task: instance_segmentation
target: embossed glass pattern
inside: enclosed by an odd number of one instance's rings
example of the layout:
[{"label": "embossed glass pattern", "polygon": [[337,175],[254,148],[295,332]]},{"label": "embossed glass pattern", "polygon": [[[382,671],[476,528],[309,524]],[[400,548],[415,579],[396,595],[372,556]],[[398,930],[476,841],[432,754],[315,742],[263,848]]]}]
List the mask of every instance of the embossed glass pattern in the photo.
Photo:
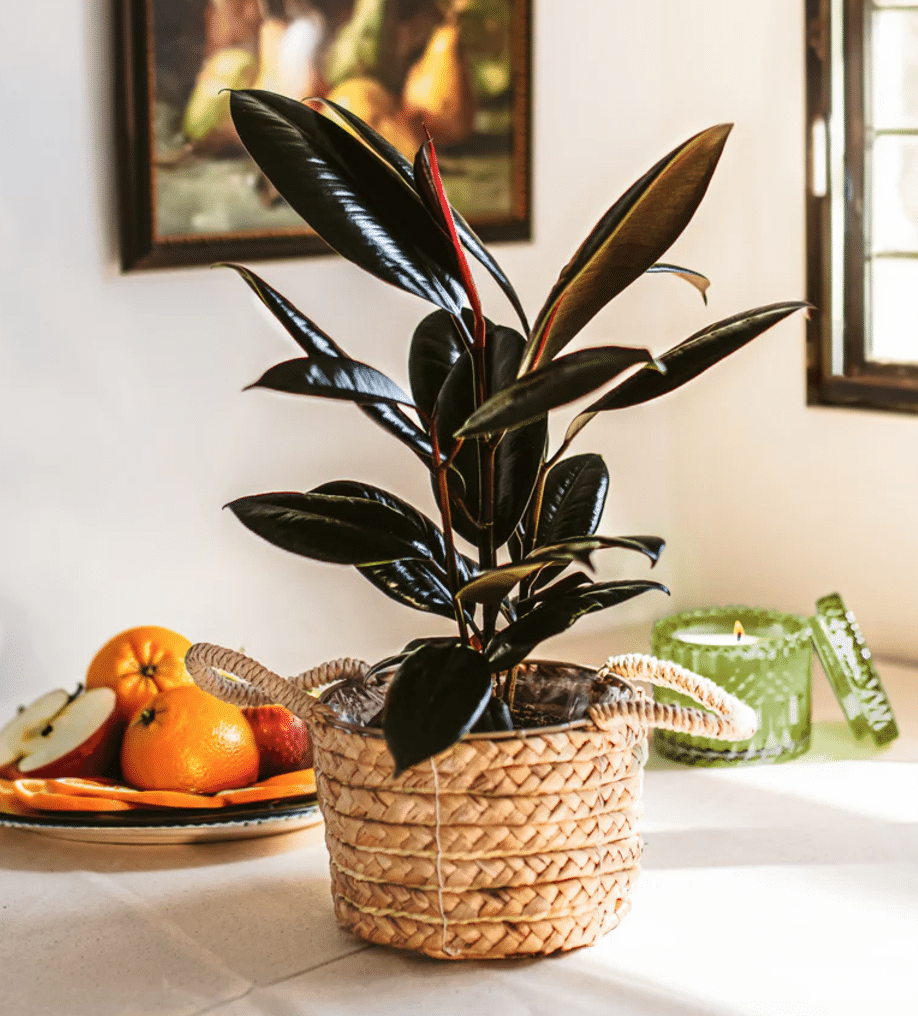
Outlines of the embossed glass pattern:
[{"label": "embossed glass pattern", "polygon": [[[756,762],[781,762],[801,755],[810,747],[812,650],[810,625],[806,617],[738,606],[684,612],[658,621],[653,628],[652,645],[654,656],[674,662],[710,679],[757,711],[759,725],[757,733],[747,741],[730,743],[663,730],[654,731],[654,746],[660,755],[683,763],[711,766]],[[715,639],[731,635],[738,620],[748,636],[759,640],[742,645],[729,640],[724,644],[715,645],[683,641],[676,633],[689,633],[697,639],[711,634]],[[656,697],[663,702],[694,706],[698,705],[684,696],[665,689],[656,689]]]}]

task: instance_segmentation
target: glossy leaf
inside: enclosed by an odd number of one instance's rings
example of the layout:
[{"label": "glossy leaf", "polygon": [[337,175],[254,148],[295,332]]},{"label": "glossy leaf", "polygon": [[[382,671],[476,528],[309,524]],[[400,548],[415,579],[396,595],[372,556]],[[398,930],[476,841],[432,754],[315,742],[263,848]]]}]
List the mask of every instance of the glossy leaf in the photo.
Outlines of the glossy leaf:
[{"label": "glossy leaf", "polygon": [[559,358],[543,367],[526,374],[495,394],[469,417],[454,436],[464,438],[511,429],[542,419],[551,410],[580,398],[596,390],[630,367],[653,359],[648,350],[634,347],[609,346],[584,349]]},{"label": "glossy leaf", "polygon": [[410,387],[416,405],[429,419],[433,414],[436,400],[447,376],[465,348],[460,338],[453,317],[444,311],[437,310],[424,318],[414,331],[409,351],[408,367]]},{"label": "glossy leaf", "polygon": [[416,191],[430,214],[449,238],[454,260],[454,268],[461,281],[470,305],[478,321],[482,316],[481,305],[474,280],[472,276],[457,232],[452,213],[443,185],[433,143],[429,136],[417,152],[414,163],[414,178]]},{"label": "glossy leaf", "polygon": [[294,394],[309,395],[361,403],[388,402],[414,406],[411,398],[388,377],[369,365],[345,358],[316,354],[311,356],[285,361],[270,368],[248,388],[262,388]]},{"label": "glossy leaf", "polygon": [[707,291],[710,286],[710,280],[702,274],[693,270],[666,263],[657,263],[648,268],[646,273],[662,273],[675,275],[692,285],[700,294],[706,306],[708,302]]},{"label": "glossy leaf", "polygon": [[[570,537],[553,544],[537,548],[527,557],[526,561],[538,561],[545,558],[562,560],[566,557],[570,560],[592,567],[591,558],[595,551],[605,549],[625,549],[643,553],[651,562],[651,568],[655,565],[665,544],[663,540],[654,536],[637,536],[611,537],[591,536],[589,537]],[[564,569],[565,565],[557,566],[553,564],[537,574],[529,589],[534,590],[546,584]]]},{"label": "glossy leaf", "polygon": [[378,589],[396,602],[414,609],[455,620],[456,616],[453,600],[448,588],[446,572],[429,560],[395,560],[389,563],[358,568],[359,573]]},{"label": "glossy leaf", "polygon": [[528,612],[538,603],[568,595],[582,586],[595,584],[591,576],[583,572],[575,572],[540,590],[518,600],[515,605],[517,612],[521,615]]},{"label": "glossy leaf", "polygon": [[593,452],[568,457],[557,462],[548,472],[543,496],[535,545],[551,544],[574,536],[590,536],[595,533],[603,512],[609,485],[608,470],[601,456]]},{"label": "glossy leaf", "polygon": [[665,374],[653,369],[642,368],[588,408],[587,413],[625,408],[651,400],[679,388],[796,311],[808,306],[802,302],[785,302],[762,307],[736,315],[711,325],[693,335],[657,358],[666,368]]},{"label": "glossy leaf", "polygon": [[[548,472],[543,493],[536,537],[533,543],[536,547],[579,536],[590,536],[595,533],[603,512],[609,484],[608,471],[601,456],[593,452],[569,457],[558,461]],[[546,584],[563,571],[565,566],[552,565],[536,576],[524,591],[529,592]]]},{"label": "glossy leaf", "polygon": [[[253,272],[244,266],[229,263],[224,266],[236,271],[307,355],[324,354],[328,356],[348,358],[341,348],[325,333],[283,296]],[[396,405],[386,402],[362,403],[359,408],[375,422],[410,448],[426,463],[433,453],[430,440],[417,424]]]},{"label": "glossy leaf", "polygon": [[662,584],[641,580],[585,586],[570,595],[551,599],[539,604],[494,636],[484,651],[494,671],[507,669],[524,660],[536,645],[568,629],[582,616],[614,605],[653,589],[669,592]]},{"label": "glossy leaf", "polygon": [[[430,518],[396,495],[372,485],[350,480],[336,480],[319,485],[312,493],[378,503],[386,506],[399,514],[406,524],[411,527],[415,541],[424,548],[426,556],[437,565],[445,574],[447,570],[447,545],[442,531]],[[469,562],[463,555],[456,554],[456,570],[463,581],[470,577]]]},{"label": "glossy leaf", "polygon": [[[505,434],[498,447],[495,458],[494,540],[498,547],[507,541],[520,519],[530,498],[543,457],[548,423],[543,419]],[[469,353],[464,351],[456,362],[441,389],[436,408],[437,425],[441,451],[447,455],[455,443],[453,434],[473,411],[475,406],[472,363]],[[451,497],[464,506],[473,522],[459,509],[453,512],[453,527],[466,539],[477,544],[480,532],[475,522],[481,519],[479,484],[479,450],[477,441],[466,441],[456,456],[455,467],[448,475]],[[488,323],[485,353],[490,394],[514,381],[525,341],[517,331]],[[458,483],[455,473],[462,477]]]},{"label": "glossy leaf", "polygon": [[236,271],[249,287],[287,331],[307,355],[322,354],[329,356],[345,357],[346,355],[336,343],[288,300],[261,278],[245,266],[233,263],[224,263],[214,267],[227,267]]},{"label": "glossy leaf", "polygon": [[[410,187],[415,188],[414,170],[410,161],[369,125],[350,111],[328,99],[320,99],[322,103],[332,108],[367,145],[373,151],[399,174]],[[490,252],[459,212],[451,206],[453,218],[457,233],[463,245],[486,269],[506,296],[520,319],[524,332],[528,333],[529,326],[518,296],[508,278]]]},{"label": "glossy leaf", "polygon": [[599,609],[603,609],[617,605],[645,592],[652,590],[658,590],[670,596],[670,590],[663,584],[648,580],[615,580],[582,587],[577,594],[578,598],[592,600],[599,604]]},{"label": "glossy leaf", "polygon": [[[527,561],[508,564],[478,574],[462,587],[457,594],[457,599],[466,602],[472,602],[491,605],[500,603],[520,581],[544,568],[548,564],[546,560]],[[567,560],[572,559],[565,554]]]},{"label": "glossy leaf", "polygon": [[493,693],[485,708],[472,728],[472,733],[490,733],[506,731],[510,731],[514,729],[512,716],[508,707],[502,699],[494,697]]},{"label": "glossy leaf", "polygon": [[654,536],[639,536],[607,537],[595,536],[571,537],[553,544],[539,547],[530,553],[525,561],[533,562],[569,557],[581,563],[589,563],[589,559],[593,552],[604,549],[627,549],[642,553],[650,559],[652,566],[656,563],[665,544],[663,540]]},{"label": "glossy leaf", "polygon": [[449,242],[411,189],[357,138],[335,122],[296,100],[262,90],[236,90],[231,93],[230,107],[236,131],[251,156],[289,205],[338,253],[380,279],[429,301],[447,310],[458,312],[464,298],[463,288],[452,270],[453,256]]},{"label": "glossy leaf", "polygon": [[403,648],[402,653],[404,657],[419,648],[428,646],[443,647],[459,647],[461,644],[461,639],[457,636],[429,636],[425,637],[421,637],[410,640]]},{"label": "glossy leaf", "polygon": [[[416,542],[424,548],[426,560],[399,560],[367,567],[358,567],[358,571],[378,589],[397,602],[415,609],[452,619],[456,617],[453,598],[448,586],[447,546],[441,530],[435,523],[412,506],[395,495],[374,486],[353,481],[341,480],[328,482],[315,489],[315,493],[334,495],[378,502],[395,510],[414,527]],[[467,581],[473,572],[466,557],[456,554],[456,568],[460,583]]]},{"label": "glossy leaf", "polygon": [[302,556],[333,563],[355,565],[372,565],[405,558],[420,558],[427,555],[427,549],[418,539],[416,526],[402,514],[385,504],[359,499],[313,493],[275,492],[236,499],[227,506],[247,528],[276,546]]},{"label": "glossy leaf", "polygon": [[487,663],[481,653],[464,646],[427,644],[418,648],[406,658],[394,675],[386,697],[383,725],[385,740],[395,763],[396,775],[450,747],[471,729],[486,707],[491,695],[491,678]]},{"label": "glossy leaf", "polygon": [[731,125],[719,125],[695,135],[657,163],[608,210],[563,270],[535,321],[521,368],[521,375],[549,361],[613,298],[654,265],[686,227],[704,195],[725,144]]}]

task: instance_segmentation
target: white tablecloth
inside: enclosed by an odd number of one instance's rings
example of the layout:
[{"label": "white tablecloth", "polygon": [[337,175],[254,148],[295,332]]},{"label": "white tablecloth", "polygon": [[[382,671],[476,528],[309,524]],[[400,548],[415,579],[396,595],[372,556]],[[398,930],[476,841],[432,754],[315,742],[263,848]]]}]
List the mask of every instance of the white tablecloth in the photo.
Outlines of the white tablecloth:
[{"label": "white tablecloth", "polygon": [[283,1014],[473,1016],[752,1014],[918,1013],[918,674],[904,667],[883,667],[904,736],[883,754],[850,740],[826,691],[815,691],[818,724],[812,753],[796,764],[715,770],[689,769],[651,758],[645,780],[645,857],[630,916],[595,947],[545,960],[447,964],[366,945],[338,929],[332,911],[322,827],[260,840],[163,847],[78,844],[0,829],[0,1013],[4,1016],[198,1016],[279,1016]]}]

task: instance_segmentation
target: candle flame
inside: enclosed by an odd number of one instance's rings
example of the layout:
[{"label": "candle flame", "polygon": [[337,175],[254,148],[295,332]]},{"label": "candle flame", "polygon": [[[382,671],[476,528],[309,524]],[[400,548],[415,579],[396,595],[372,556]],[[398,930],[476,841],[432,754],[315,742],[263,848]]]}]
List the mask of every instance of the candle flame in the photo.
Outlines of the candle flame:
[{"label": "candle flame", "polygon": [[738,642],[742,638],[745,633],[742,625],[738,619],[734,624],[734,628],[733,630]]}]

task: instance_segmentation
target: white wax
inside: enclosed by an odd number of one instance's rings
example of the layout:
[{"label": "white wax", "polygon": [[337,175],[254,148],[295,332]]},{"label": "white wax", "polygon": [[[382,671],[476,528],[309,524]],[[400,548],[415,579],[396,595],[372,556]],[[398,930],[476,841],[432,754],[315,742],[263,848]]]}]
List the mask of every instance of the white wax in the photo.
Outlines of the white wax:
[{"label": "white wax", "polygon": [[738,637],[731,632],[703,632],[688,630],[682,630],[674,633],[674,637],[686,643],[717,646],[740,646],[756,644],[763,640],[761,637],[744,633]]}]

